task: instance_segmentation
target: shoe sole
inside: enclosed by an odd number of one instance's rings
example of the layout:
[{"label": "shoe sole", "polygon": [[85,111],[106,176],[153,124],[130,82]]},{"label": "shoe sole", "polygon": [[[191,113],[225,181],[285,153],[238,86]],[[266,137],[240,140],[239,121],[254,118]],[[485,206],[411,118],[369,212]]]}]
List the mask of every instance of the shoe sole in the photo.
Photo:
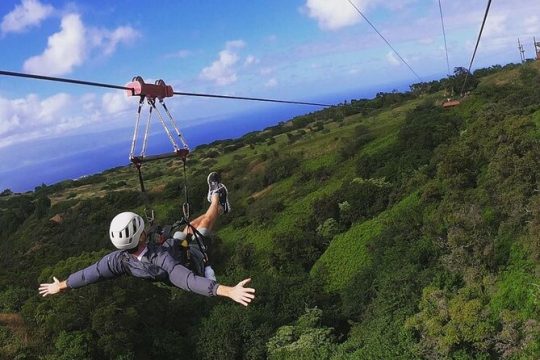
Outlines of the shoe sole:
[{"label": "shoe sole", "polygon": [[224,190],[225,188],[226,198],[225,202],[226,206],[225,206],[220,202],[221,207],[223,208],[223,212],[225,213],[229,213],[231,210],[230,204],[228,198],[228,190],[224,184],[221,184],[221,186]]},{"label": "shoe sole", "polygon": [[[207,196],[207,201],[211,203],[211,181],[210,179],[213,174],[216,174],[219,180],[219,175],[215,172],[211,172],[207,177],[207,183],[209,188]],[[217,182],[219,183],[219,181]]]}]

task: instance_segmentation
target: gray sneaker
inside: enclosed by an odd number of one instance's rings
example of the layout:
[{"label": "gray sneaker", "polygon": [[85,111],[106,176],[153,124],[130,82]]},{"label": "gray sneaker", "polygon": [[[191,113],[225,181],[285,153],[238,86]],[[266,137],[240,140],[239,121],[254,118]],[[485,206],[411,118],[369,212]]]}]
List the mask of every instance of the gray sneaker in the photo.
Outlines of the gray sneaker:
[{"label": "gray sneaker", "polygon": [[217,193],[219,196],[219,200],[221,207],[222,213],[226,213],[230,212],[231,208],[228,199],[228,191],[225,185],[221,183],[221,178],[219,174],[215,172],[211,172],[208,176],[207,180],[209,189],[208,191],[207,200],[211,202],[212,195]]},{"label": "gray sneaker", "polygon": [[207,198],[208,202],[211,202],[211,195],[216,191],[219,189],[221,181],[220,175],[216,172],[212,172],[208,175],[207,179],[208,187],[208,191]]},{"label": "gray sneaker", "polygon": [[228,199],[228,193],[227,189],[224,185],[220,183],[218,189],[214,192],[219,194],[219,200],[223,213],[227,213],[231,211],[231,208]]}]

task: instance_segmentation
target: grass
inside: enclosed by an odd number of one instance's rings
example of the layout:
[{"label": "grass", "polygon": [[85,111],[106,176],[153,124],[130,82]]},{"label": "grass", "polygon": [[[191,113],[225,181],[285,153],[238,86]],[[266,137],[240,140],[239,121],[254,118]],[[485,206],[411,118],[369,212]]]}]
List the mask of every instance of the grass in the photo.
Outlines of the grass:
[{"label": "grass", "polygon": [[359,223],[354,224],[347,232],[337,235],[331,242],[324,254],[320,257],[311,270],[311,275],[322,280],[327,291],[332,292],[338,291],[344,288],[351,280],[358,273],[371,264],[371,260],[368,250],[368,246],[371,241],[375,241],[385,226],[386,223],[391,222],[399,217],[418,201],[418,195],[412,194],[401,201],[375,218]]}]

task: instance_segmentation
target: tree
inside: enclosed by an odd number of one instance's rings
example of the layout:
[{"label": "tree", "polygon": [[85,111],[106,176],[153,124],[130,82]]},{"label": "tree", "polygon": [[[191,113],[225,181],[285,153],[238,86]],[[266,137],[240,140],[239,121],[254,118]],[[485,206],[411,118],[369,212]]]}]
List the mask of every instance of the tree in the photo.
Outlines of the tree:
[{"label": "tree", "polygon": [[8,188],[4,190],[0,193],[0,197],[2,197],[9,196],[13,194],[12,190],[11,190]]},{"label": "tree", "polygon": [[333,333],[333,328],[321,326],[322,310],[315,308],[307,308],[304,315],[299,318],[294,325],[288,325],[280,327],[272,338],[267,342],[268,355],[268,359],[273,360],[293,360],[330,359],[337,347]]},{"label": "tree", "polygon": [[34,213],[37,218],[41,218],[47,214],[49,209],[51,205],[51,200],[45,195],[39,195],[37,199],[35,205],[35,209]]},{"label": "tree", "polygon": [[[459,95],[462,91],[465,92],[471,91],[476,88],[479,82],[475,75],[471,74],[466,68],[462,67],[455,67],[453,75],[449,77],[449,84],[451,88],[453,94]],[[465,84],[465,79],[467,81]]]},{"label": "tree", "polygon": [[72,332],[62,331],[55,342],[55,354],[47,358],[61,360],[70,360],[74,359],[83,360],[90,360],[94,358],[92,352],[92,345],[94,340],[89,332],[85,331],[76,331]]}]

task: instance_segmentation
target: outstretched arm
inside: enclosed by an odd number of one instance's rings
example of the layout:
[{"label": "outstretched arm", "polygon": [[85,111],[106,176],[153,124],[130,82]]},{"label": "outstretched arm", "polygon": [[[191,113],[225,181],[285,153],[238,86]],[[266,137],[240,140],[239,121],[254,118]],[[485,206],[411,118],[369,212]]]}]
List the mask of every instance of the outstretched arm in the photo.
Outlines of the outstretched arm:
[{"label": "outstretched arm", "polygon": [[227,297],[247,307],[251,301],[255,298],[255,289],[243,287],[252,279],[248,278],[240,282],[236,286],[232,287],[219,284],[217,290],[217,295]]},{"label": "outstretched arm", "polygon": [[121,261],[121,252],[117,251],[105,256],[95,264],[71,274],[66,280],[60,281],[55,277],[53,277],[53,283],[40,283],[39,292],[42,296],[52,295],[66,290],[73,289],[88,285],[100,281],[117,277],[125,273]]},{"label": "outstretched arm", "polygon": [[44,297],[48,295],[52,295],[69,289],[67,285],[67,281],[64,281],[66,280],[60,282],[56,277],[53,277],[54,282],[50,283],[44,283],[40,284],[39,291],[40,295]]}]

